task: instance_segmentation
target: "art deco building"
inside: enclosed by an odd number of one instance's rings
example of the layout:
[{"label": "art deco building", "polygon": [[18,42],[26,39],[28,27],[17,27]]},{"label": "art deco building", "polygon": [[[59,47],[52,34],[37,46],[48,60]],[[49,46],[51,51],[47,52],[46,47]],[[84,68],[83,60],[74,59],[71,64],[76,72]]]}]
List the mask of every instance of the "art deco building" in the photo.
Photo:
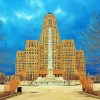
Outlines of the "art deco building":
[{"label": "art deco building", "polygon": [[44,18],[44,21],[40,38],[40,41],[34,40],[26,40],[26,46],[24,51],[18,51],[16,55],[16,74],[20,73],[21,71],[26,70],[27,72],[27,80],[36,80],[38,76],[39,77],[46,77],[47,73],[48,63],[48,38],[48,33],[49,27],[51,30],[52,49],[52,59],[53,75],[55,75],[55,77],[60,77],[61,75],[64,79],[68,80],[69,79],[75,79],[79,76],[78,71],[79,70],[85,74],[86,70],[85,69],[85,61],[84,54],[83,50],[76,50],[74,44],[74,40],[63,40],[61,41],[59,33],[57,26],[56,18],[55,17],[52,13],[48,13]]}]

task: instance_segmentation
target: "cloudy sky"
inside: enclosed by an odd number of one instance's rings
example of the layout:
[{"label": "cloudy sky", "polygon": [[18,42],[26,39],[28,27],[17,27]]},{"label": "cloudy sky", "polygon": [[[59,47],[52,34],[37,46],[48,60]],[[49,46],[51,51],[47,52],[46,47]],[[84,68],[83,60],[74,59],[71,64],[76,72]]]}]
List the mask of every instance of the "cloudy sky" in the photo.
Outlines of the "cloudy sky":
[{"label": "cloudy sky", "polygon": [[8,74],[13,74],[14,72],[15,67],[16,51],[19,50],[24,50],[26,40],[32,40],[36,39],[39,40],[41,32],[43,21],[44,16],[49,12],[50,12],[54,13],[57,19],[57,22],[61,39],[73,39],[75,40],[75,44],[77,49],[81,49],[86,50],[86,48],[81,45],[80,46],[81,40],[81,36],[82,38],[81,31],[83,30],[87,27],[90,21],[91,17],[91,13],[94,9],[95,11],[100,9],[100,0],[0,0],[0,27],[1,25],[0,32],[0,71],[6,72]]}]

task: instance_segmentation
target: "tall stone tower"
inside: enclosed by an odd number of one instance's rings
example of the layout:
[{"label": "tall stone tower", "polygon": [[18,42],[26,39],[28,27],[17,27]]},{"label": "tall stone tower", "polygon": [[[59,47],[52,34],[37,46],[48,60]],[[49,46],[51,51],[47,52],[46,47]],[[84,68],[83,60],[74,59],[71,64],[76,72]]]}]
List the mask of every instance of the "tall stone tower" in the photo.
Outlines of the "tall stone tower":
[{"label": "tall stone tower", "polygon": [[52,40],[52,45],[55,45],[60,43],[60,38],[57,26],[56,18],[55,17],[52,13],[48,13],[44,18],[43,27],[42,26],[42,31],[40,39],[40,44],[47,46],[48,40],[48,33],[47,35],[49,27],[51,28],[52,32],[52,38],[53,42]]},{"label": "tall stone tower", "polygon": [[[52,65],[53,69],[60,66],[58,63],[60,63],[57,61],[61,59],[59,58],[58,57],[59,51],[58,53],[59,49],[58,51],[60,44],[60,38],[58,30],[55,16],[51,13],[48,13],[44,18],[44,23],[43,24],[42,31],[40,39],[40,47],[41,55],[40,56],[41,60],[40,64],[41,68],[39,69],[42,69],[47,70],[48,66],[48,48],[49,50],[48,45],[48,38],[49,40],[48,35],[48,31],[50,27],[51,31],[51,38],[52,44],[51,42],[52,48],[51,46],[52,50]],[[45,74],[47,74],[46,72]]]}]

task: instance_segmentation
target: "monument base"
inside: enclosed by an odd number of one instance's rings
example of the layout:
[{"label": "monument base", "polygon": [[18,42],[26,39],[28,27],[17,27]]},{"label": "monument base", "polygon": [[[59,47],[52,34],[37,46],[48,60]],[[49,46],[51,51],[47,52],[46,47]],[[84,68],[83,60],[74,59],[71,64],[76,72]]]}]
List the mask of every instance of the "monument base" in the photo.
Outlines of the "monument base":
[{"label": "monument base", "polygon": [[67,85],[65,84],[66,82],[67,81],[62,78],[64,77],[56,77],[53,75],[49,75],[51,74],[47,75],[46,77],[42,78],[43,77],[38,77],[38,79],[31,84],[33,85]]}]

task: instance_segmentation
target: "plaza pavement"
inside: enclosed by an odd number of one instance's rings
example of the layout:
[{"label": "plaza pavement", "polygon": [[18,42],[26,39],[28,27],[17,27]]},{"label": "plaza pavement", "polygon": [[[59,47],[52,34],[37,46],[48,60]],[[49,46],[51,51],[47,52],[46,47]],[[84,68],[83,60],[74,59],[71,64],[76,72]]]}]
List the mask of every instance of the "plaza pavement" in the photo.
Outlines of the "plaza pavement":
[{"label": "plaza pavement", "polygon": [[[7,99],[8,100],[99,100],[99,99],[91,97],[92,96],[88,96],[84,94],[82,94],[79,92],[83,90],[81,90],[81,85],[76,85],[78,86],[23,86],[22,89],[23,89],[23,93],[21,95],[15,96],[11,98]],[[100,84],[95,84],[94,86],[94,90],[100,90]],[[0,86],[0,90],[3,90],[1,89],[2,87]]]}]

